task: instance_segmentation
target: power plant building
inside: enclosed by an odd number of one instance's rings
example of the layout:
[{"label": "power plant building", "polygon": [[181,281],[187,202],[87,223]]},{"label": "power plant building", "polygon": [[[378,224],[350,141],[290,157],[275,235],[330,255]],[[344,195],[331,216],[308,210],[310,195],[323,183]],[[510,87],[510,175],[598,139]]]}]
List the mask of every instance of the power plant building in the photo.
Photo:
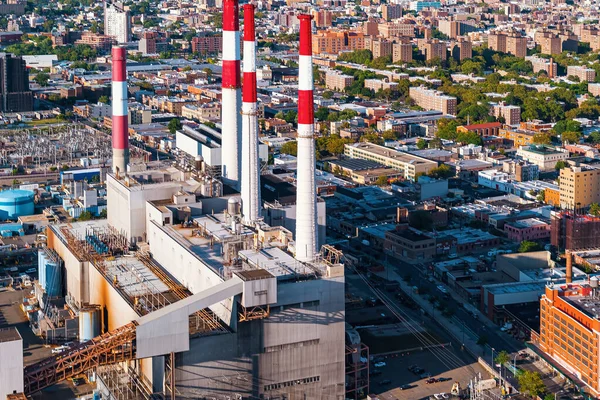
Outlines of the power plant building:
[{"label": "power plant building", "polygon": [[[51,225],[47,232],[47,246],[42,257],[45,264],[44,287],[54,294],[63,293],[68,309],[79,318],[78,340],[82,343],[63,351],[60,355],[24,368],[23,392],[28,395],[85,372],[94,365],[97,387],[103,398],[119,398],[119,390],[132,390],[148,399],[155,394],[171,398],[193,399],[270,398],[343,399],[345,394],[345,317],[344,268],[339,250],[326,245],[319,249],[317,241],[318,227],[312,101],[312,73],[310,15],[301,15],[299,122],[302,126],[305,174],[298,174],[295,206],[300,215],[293,232],[285,226],[271,226],[264,221],[260,193],[260,170],[251,158],[236,159],[236,154],[228,154],[231,169],[225,183],[236,187],[233,172],[240,165],[237,185],[242,186],[242,199],[237,193],[224,195],[224,185],[202,153],[185,158],[175,165],[155,167],[123,164],[129,143],[121,130],[113,128],[113,160],[121,164],[106,176],[108,219]],[[259,152],[252,88],[237,102],[239,77],[229,76],[229,110],[240,116],[244,110],[244,124],[229,124],[234,133],[223,140],[236,140],[238,128],[244,136],[232,148]],[[224,49],[239,46],[237,0],[225,0]],[[244,70],[248,84],[254,72],[252,51],[245,51]],[[191,135],[210,148],[207,134],[182,129],[181,136]],[[239,52],[229,52],[231,73],[239,72]],[[64,287],[51,286],[56,277],[55,264],[64,270]],[[246,25],[253,19],[254,6],[244,7]],[[123,89],[123,80],[113,79],[114,83]],[[245,48],[254,39],[248,33]],[[124,387],[134,379],[139,385]]]}]

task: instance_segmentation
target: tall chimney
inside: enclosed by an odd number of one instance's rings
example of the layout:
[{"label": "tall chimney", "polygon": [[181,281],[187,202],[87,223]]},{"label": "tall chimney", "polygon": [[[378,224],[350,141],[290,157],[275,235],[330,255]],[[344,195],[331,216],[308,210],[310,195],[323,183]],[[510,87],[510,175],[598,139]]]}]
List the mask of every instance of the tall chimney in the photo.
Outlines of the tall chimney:
[{"label": "tall chimney", "polygon": [[565,255],[566,257],[566,283],[572,283],[572,273],[573,275],[572,266],[572,255],[570,251],[566,251]]},{"label": "tall chimney", "polygon": [[297,188],[296,211],[296,257],[299,261],[310,262],[315,259],[317,235],[316,218],[315,160],[314,123],[313,84],[312,55],[311,16],[306,14],[297,16],[300,22],[299,66],[298,117],[297,152]]},{"label": "tall chimney", "polygon": [[112,147],[113,153],[112,158],[113,172],[123,174],[127,173],[127,166],[129,162],[128,121],[127,83],[126,60],[126,50],[124,47],[116,46],[112,48]]},{"label": "tall chimney", "polygon": [[222,142],[221,146],[222,172],[224,182],[232,186],[237,190],[240,190],[240,179],[239,175],[240,165],[241,119],[240,109],[241,103],[240,80],[240,45],[239,22],[239,5],[238,0],[223,0],[223,42],[222,79]]},{"label": "tall chimney", "polygon": [[258,147],[257,93],[256,66],[256,41],[254,16],[255,6],[250,4],[243,5],[244,17],[243,75],[242,131],[241,164],[241,187],[243,220],[247,225],[256,222],[260,216],[260,175]]}]

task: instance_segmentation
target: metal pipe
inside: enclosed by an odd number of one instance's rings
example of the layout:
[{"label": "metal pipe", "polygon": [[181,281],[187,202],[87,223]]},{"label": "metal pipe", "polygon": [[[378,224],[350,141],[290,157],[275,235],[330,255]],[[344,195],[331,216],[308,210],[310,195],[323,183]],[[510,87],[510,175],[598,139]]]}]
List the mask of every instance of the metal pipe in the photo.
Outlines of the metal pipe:
[{"label": "metal pipe", "polygon": [[241,153],[242,161],[241,180],[242,212],[244,223],[251,224],[259,220],[261,203],[259,186],[260,172],[258,142],[257,97],[256,62],[256,41],[254,16],[255,6],[247,3],[243,6],[244,16],[244,42],[243,77],[244,78],[242,112],[242,149]]},{"label": "metal pipe", "polygon": [[126,48],[119,46],[112,47],[112,132],[113,172],[116,174],[120,173],[126,174],[129,161],[128,122],[127,85],[126,58]]},{"label": "metal pipe", "polygon": [[298,16],[300,23],[299,64],[299,89],[298,94],[297,175],[296,226],[296,257],[299,261],[310,262],[314,260],[316,252],[316,207],[315,166],[314,119],[313,84],[312,55],[312,37],[311,16],[304,14]]}]

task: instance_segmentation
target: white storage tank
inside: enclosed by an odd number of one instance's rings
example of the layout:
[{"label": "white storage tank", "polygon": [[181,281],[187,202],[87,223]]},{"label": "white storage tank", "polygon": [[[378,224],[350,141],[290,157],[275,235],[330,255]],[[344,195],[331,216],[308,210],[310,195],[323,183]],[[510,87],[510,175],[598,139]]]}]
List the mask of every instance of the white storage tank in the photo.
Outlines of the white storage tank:
[{"label": "white storage tank", "polygon": [[96,305],[88,305],[79,310],[79,341],[82,342],[88,341],[95,337],[100,335],[100,325],[101,321],[100,314],[100,306]]}]

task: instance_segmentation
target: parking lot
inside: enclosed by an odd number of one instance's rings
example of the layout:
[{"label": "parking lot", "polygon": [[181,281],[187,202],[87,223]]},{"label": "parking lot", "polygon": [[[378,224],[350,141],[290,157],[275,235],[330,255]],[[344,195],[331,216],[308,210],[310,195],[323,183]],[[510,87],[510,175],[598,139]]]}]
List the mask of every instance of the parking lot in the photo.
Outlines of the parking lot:
[{"label": "parking lot", "polygon": [[0,328],[16,327],[20,334],[23,340],[24,354],[24,364],[29,365],[39,361],[51,355],[51,349],[44,346],[43,340],[35,335],[30,328],[28,320],[20,308],[20,303],[28,290],[18,290],[0,289]]},{"label": "parking lot", "polygon": [[[424,351],[414,352],[403,356],[389,357],[384,360],[386,367],[377,368],[382,374],[375,376],[371,376],[371,382],[370,393],[378,394],[381,399],[415,400],[427,398],[441,392],[450,393],[454,382],[458,381],[463,389],[476,374],[480,373],[483,379],[490,377],[478,363],[472,363],[462,367],[450,369],[443,364],[432,352],[425,350]],[[412,365],[417,365],[436,378],[450,378],[450,380],[429,384],[407,368]],[[400,386],[407,385],[417,385],[407,390],[401,390]],[[456,355],[461,350],[448,349],[452,354]],[[386,384],[388,380],[392,382]]]}]

